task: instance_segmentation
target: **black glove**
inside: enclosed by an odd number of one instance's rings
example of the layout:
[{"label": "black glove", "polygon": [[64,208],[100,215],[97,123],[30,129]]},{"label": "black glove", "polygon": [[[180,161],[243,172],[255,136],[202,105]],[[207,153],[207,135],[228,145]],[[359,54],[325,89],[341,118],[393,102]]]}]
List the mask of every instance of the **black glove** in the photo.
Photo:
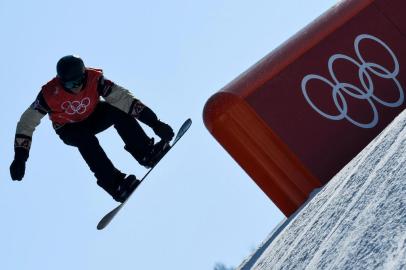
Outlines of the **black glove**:
[{"label": "black glove", "polygon": [[25,148],[21,147],[17,147],[16,146],[15,151],[14,159],[10,167],[10,173],[12,180],[14,180],[21,181],[23,178],[25,174],[26,162],[28,158],[29,154],[29,150]]},{"label": "black glove", "polygon": [[153,128],[154,133],[161,138],[161,140],[170,142],[174,136],[174,134],[173,130],[169,125],[158,120],[155,124]]},{"label": "black glove", "polygon": [[14,159],[10,167],[10,173],[12,180],[15,180],[20,181],[23,179],[25,172],[25,167],[26,161],[19,159]]}]

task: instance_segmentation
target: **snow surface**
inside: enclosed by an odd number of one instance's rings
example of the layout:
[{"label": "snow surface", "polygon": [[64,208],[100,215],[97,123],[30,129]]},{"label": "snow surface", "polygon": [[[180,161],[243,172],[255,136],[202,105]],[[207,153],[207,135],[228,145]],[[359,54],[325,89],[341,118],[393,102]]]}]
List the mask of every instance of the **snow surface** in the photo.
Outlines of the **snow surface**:
[{"label": "snow surface", "polygon": [[270,236],[254,254],[240,265],[238,269],[243,270],[253,269],[257,270],[272,269],[406,269],[406,114],[405,110],[374,140],[303,207],[290,218],[284,221],[272,232]]}]

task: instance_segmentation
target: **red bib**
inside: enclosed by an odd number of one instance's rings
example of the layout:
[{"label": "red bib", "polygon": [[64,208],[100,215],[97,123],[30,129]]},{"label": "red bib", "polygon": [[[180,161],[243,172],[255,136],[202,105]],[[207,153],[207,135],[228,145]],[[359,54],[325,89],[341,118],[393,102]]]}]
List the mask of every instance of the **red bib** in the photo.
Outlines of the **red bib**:
[{"label": "red bib", "polygon": [[56,77],[42,87],[42,94],[46,102],[50,109],[49,116],[52,122],[61,125],[83,121],[93,112],[100,100],[98,89],[98,82],[102,74],[102,70],[86,68],[87,78],[83,89],[78,94],[66,92],[62,85],[59,78]]}]

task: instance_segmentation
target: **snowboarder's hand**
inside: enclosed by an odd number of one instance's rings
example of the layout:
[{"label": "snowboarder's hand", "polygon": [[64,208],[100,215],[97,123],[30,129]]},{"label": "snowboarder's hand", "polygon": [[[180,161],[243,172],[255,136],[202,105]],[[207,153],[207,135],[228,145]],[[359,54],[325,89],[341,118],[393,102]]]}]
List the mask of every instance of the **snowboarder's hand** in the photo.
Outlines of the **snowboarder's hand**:
[{"label": "snowboarder's hand", "polygon": [[12,180],[15,180],[20,181],[23,179],[25,172],[25,161],[23,160],[14,159],[10,167],[10,173]]},{"label": "snowboarder's hand", "polygon": [[154,133],[158,136],[164,141],[171,141],[174,135],[173,129],[167,124],[162,122],[158,120],[157,123],[153,128]]}]

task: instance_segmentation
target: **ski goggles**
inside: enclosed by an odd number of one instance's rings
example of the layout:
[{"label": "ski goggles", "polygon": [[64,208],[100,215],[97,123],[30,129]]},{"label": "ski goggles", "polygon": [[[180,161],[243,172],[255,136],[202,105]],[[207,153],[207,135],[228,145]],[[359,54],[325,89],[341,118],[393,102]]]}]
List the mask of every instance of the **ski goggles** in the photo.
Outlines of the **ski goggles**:
[{"label": "ski goggles", "polygon": [[67,89],[72,89],[80,87],[83,83],[85,78],[85,75],[83,75],[78,78],[74,80],[64,81],[62,81],[63,86]]}]

